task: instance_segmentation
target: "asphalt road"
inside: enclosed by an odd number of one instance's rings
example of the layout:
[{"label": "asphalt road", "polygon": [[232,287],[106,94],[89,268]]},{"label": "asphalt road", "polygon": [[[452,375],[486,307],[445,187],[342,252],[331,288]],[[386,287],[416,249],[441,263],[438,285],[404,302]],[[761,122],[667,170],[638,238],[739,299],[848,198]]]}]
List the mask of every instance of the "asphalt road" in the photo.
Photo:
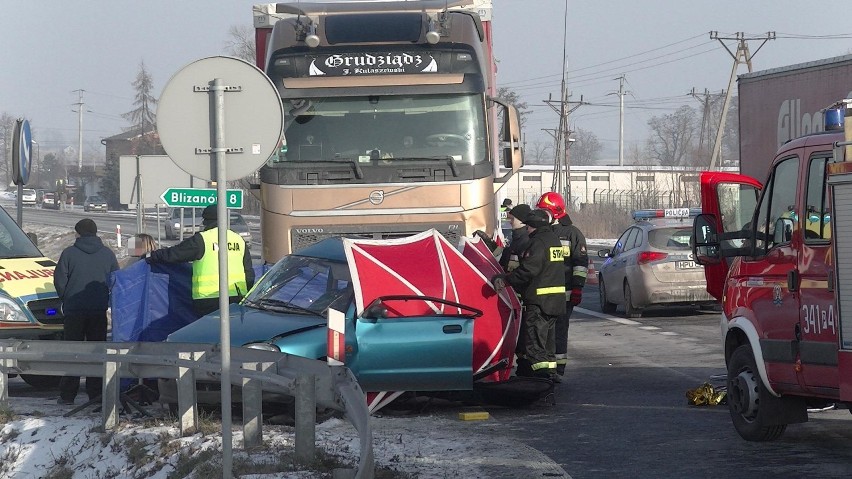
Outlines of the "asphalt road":
[{"label": "asphalt road", "polygon": [[586,285],[583,301],[572,317],[569,344],[569,367],[563,382],[557,385],[554,406],[541,402],[529,408],[517,410],[489,408],[494,419],[506,425],[506,433],[546,454],[575,479],[646,478],[804,478],[849,477],[852,466],[852,415],[845,409],[811,413],[809,423],[790,426],[780,439],[770,443],[753,443],[742,440],[734,430],[726,406],[689,406],[685,392],[707,382],[720,385],[711,379],[726,372],[720,344],[718,313],[699,313],[690,309],[659,309],[647,311],[642,318],[628,321],[617,315],[611,316],[600,313],[596,285]]}]

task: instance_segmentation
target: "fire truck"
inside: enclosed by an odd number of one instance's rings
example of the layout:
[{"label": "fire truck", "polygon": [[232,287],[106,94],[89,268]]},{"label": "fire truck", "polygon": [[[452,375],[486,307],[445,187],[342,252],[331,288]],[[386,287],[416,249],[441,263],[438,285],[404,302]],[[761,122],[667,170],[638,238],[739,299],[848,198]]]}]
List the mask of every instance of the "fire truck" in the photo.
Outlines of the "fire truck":
[{"label": "fire truck", "polygon": [[700,177],[703,213],[696,218],[693,229],[693,252],[695,260],[704,265],[708,291],[722,303],[721,333],[727,369],[727,400],[733,424],[740,436],[749,441],[769,441],[780,437],[788,425],[808,421],[808,409],[833,406],[849,408],[852,400],[852,240],[852,133],[852,105],[846,101],[824,108],[825,130],[789,141],[777,151],[764,184],[748,176],[717,172],[704,172]]},{"label": "fire truck", "polygon": [[285,111],[284,142],[259,173],[264,262],[271,263],[290,253],[332,236],[377,239],[405,237],[434,227],[453,244],[479,230],[494,233],[498,227],[497,192],[523,164],[517,109],[496,97],[494,55],[491,48],[491,0],[426,0],[319,3],[302,2],[254,5],[258,68],[266,72],[279,92]]}]

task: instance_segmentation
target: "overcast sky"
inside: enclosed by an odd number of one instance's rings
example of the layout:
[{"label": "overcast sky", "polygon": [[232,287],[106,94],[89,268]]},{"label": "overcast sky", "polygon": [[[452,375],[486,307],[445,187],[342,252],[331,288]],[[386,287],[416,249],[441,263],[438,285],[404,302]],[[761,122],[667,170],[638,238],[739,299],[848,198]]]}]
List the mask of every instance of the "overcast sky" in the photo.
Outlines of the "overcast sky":
[{"label": "overcast sky", "polygon": [[[776,31],[777,38],[755,52],[762,42],[749,41],[755,71],[852,53],[852,27],[837,19],[849,4],[843,0],[824,0],[818,3],[799,0],[651,0],[569,1],[566,26],[566,0],[494,0],[494,49],[499,62],[498,85],[512,87],[533,110],[525,128],[527,142],[551,140],[543,130],[556,127],[559,117],[544,101],[559,98],[563,67],[563,56],[567,56],[567,79],[572,101],[589,102],[572,113],[571,126],[594,132],[604,144],[606,157],[618,157],[618,77],[625,74],[625,147],[645,143],[648,117],[674,112],[681,104],[700,106],[699,101],[689,95],[689,91],[719,93],[726,88],[734,60],[719,40],[711,40],[709,31],[718,31],[723,38],[741,32],[752,38]],[[246,0],[150,0],[132,2],[123,0],[49,1],[40,2],[1,0],[0,28],[5,40],[0,55],[0,111],[29,119],[41,152],[77,146],[79,89],[82,89],[84,152],[104,153],[99,139],[119,133],[129,124],[119,116],[133,108],[133,83],[142,60],[152,75],[157,97],[171,76],[192,60],[225,53],[229,26],[252,24],[251,5],[261,2]],[[734,41],[726,41],[732,52],[737,49]]]}]

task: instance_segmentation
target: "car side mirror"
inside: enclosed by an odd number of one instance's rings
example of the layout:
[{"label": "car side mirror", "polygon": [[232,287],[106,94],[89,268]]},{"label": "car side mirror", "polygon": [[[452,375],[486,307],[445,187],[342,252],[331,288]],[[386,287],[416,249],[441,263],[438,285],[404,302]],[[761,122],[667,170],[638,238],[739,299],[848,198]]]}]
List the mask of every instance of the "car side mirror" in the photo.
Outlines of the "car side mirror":
[{"label": "car side mirror", "polygon": [[597,254],[599,258],[608,258],[610,255],[611,250],[607,249],[601,249],[603,250],[599,250]]},{"label": "car side mirror", "polygon": [[382,300],[376,300],[367,307],[364,311],[362,315],[363,318],[375,321],[380,319],[387,318],[387,309],[381,301]]},{"label": "car side mirror", "polygon": [[717,264],[721,262],[721,253],[719,240],[716,225],[715,216],[711,214],[702,214],[695,217],[691,239],[692,245],[693,257],[696,263],[703,265]]}]

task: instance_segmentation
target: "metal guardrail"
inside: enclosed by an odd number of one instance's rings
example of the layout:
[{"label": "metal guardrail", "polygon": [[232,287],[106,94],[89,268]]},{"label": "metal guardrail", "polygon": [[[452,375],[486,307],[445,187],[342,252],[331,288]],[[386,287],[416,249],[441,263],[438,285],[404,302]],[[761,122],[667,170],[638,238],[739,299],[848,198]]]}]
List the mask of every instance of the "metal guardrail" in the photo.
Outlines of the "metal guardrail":
[{"label": "metal guardrail", "polygon": [[[198,429],[198,414],[195,381],[221,381],[221,350],[215,345],[189,343],[145,342],[92,342],[25,340],[0,340],[0,405],[8,405],[9,398],[8,387],[9,374],[62,375],[103,377],[102,416],[104,430],[115,429],[119,424],[120,378],[170,378],[177,380],[178,416],[182,435],[189,435]],[[316,405],[343,412],[359,433],[360,456],[355,478],[373,478],[375,471],[371,429],[365,396],[350,370],[343,366],[332,366],[320,361],[276,352],[246,348],[232,348],[231,353],[231,383],[242,388],[244,444],[247,449],[262,443],[262,392],[286,394],[295,398],[295,452],[298,459],[311,460],[315,457],[316,439]]]}]

